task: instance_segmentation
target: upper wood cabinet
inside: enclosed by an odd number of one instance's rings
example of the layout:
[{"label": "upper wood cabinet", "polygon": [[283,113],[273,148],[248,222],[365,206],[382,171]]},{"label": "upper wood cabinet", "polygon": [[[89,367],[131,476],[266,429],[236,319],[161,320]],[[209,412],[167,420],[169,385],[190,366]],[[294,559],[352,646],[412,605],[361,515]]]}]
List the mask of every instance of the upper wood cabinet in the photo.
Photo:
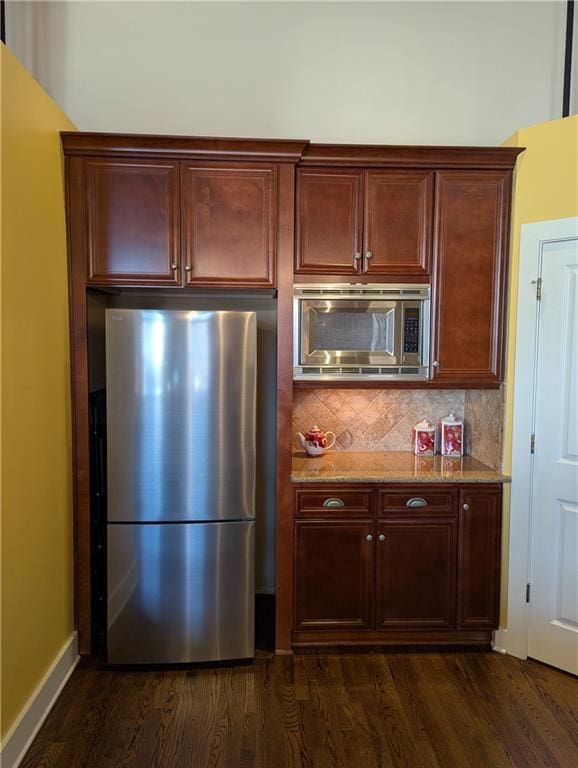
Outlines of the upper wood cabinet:
[{"label": "upper wood cabinet", "polygon": [[185,285],[275,286],[276,225],[277,217],[277,172],[275,166],[258,166],[240,163],[182,164],[181,184],[183,219],[182,232]]},{"label": "upper wood cabinet", "polygon": [[363,267],[365,274],[396,277],[428,276],[430,271],[431,236],[433,205],[433,171],[367,171],[365,178],[364,237]]},{"label": "upper wood cabinet", "polygon": [[277,252],[282,253],[286,272],[290,273],[294,214],[294,169],[307,142],[301,141],[120,135],[67,132],[61,135],[66,165],[67,205],[70,265],[78,284],[104,286],[276,288]]},{"label": "upper wood cabinet", "polygon": [[85,165],[87,247],[87,284],[176,285],[180,284],[179,225],[178,163],[164,161],[88,159]]},{"label": "upper wood cabinet", "polygon": [[470,171],[448,170],[436,173],[435,240],[435,272],[433,282],[434,295],[432,316],[433,324],[432,382],[466,387],[470,385],[485,386],[498,384],[502,380],[508,245],[509,208],[511,171]]},{"label": "upper wood cabinet", "polygon": [[340,275],[356,275],[360,272],[363,228],[363,171],[299,169],[297,173],[296,261],[296,272],[304,274],[315,274],[324,273]]},{"label": "upper wood cabinet", "polygon": [[297,233],[295,270],[297,274],[328,275],[374,275],[391,279],[425,277],[429,274],[433,204],[433,172],[417,170],[363,170],[298,168],[296,229]]}]

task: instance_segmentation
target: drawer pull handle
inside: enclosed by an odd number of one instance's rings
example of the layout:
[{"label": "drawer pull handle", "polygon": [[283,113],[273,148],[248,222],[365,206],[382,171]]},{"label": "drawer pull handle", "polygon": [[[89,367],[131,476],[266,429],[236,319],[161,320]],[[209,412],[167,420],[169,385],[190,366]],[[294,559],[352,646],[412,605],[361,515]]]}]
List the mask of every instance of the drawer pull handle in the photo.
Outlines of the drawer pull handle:
[{"label": "drawer pull handle", "polygon": [[345,505],[342,499],[336,498],[328,498],[323,502],[323,506],[327,508],[343,508]]},{"label": "drawer pull handle", "polygon": [[427,501],[420,497],[414,497],[406,501],[406,506],[412,508],[423,507],[427,506]]}]

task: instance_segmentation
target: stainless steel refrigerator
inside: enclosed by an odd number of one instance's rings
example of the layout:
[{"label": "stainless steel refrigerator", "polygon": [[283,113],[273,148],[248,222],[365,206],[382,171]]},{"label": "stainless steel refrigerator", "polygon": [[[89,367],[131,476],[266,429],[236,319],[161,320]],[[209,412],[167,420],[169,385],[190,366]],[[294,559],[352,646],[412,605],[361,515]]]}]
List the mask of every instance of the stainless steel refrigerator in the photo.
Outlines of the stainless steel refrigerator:
[{"label": "stainless steel refrigerator", "polygon": [[255,312],[106,309],[107,499],[107,659],[112,663],[164,663],[237,659],[254,656],[254,551],[256,356],[256,317]]}]

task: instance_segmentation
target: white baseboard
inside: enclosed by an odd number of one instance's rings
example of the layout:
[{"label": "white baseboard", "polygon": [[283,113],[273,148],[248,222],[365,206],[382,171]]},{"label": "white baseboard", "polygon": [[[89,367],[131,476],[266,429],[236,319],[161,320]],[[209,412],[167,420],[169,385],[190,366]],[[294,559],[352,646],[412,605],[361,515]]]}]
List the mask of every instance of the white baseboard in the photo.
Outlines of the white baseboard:
[{"label": "white baseboard", "polygon": [[500,629],[494,632],[492,644],[492,650],[503,654],[507,654],[507,630],[503,629]]},{"label": "white baseboard", "polygon": [[77,634],[75,631],[64,645],[30,698],[17,719],[7,734],[0,747],[0,765],[4,768],[17,768],[49,713],[79,660],[77,645]]}]

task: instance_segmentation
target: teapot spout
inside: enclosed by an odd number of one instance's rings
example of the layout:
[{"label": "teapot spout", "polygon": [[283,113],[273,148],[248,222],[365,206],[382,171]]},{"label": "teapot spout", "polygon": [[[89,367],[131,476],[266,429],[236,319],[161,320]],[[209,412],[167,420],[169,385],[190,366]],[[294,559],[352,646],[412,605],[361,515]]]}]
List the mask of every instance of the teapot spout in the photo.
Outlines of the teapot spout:
[{"label": "teapot spout", "polygon": [[306,446],[306,441],[304,435],[300,432],[298,432],[297,435],[298,436],[302,446],[305,450]]}]

